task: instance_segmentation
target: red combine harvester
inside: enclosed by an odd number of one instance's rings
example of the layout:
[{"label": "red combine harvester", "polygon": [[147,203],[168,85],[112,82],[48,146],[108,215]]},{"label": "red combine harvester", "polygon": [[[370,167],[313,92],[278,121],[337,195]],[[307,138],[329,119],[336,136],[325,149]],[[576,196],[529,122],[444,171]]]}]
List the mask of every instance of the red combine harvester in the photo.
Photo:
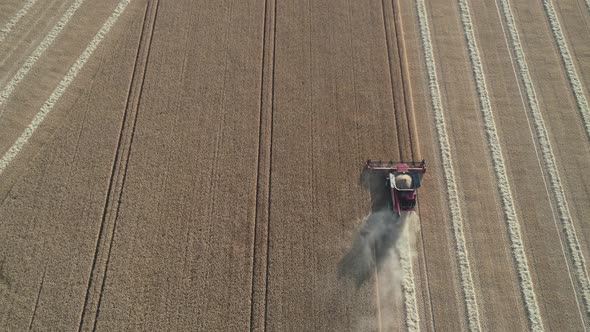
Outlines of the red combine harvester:
[{"label": "red combine harvester", "polygon": [[376,160],[368,160],[366,166],[367,171],[375,171],[386,172],[386,185],[389,189],[391,194],[392,208],[394,212],[400,215],[402,211],[414,211],[416,206],[417,190],[420,186],[422,177],[426,170],[425,161],[417,162],[386,161]]}]

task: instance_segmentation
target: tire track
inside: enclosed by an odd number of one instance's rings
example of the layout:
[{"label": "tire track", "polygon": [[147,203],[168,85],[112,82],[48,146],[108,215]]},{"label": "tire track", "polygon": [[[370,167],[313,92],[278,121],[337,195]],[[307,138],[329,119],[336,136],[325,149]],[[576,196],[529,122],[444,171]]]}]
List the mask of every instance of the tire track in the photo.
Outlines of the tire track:
[{"label": "tire track", "polygon": [[375,285],[375,290],[377,315],[377,331],[379,332],[383,331],[383,323],[381,305],[381,299],[380,295],[381,291],[379,285],[380,284],[379,277],[379,272],[377,266],[375,266],[374,269],[373,273],[375,277],[374,281]]},{"label": "tire track", "polygon": [[497,131],[480,55],[475,35],[469,7],[467,0],[458,0],[463,28],[468,47],[468,51],[479,100],[480,108],[484,121],[484,127],[497,181],[497,187],[500,197],[511,243],[511,251],[517,270],[522,296],[528,316],[530,328],[535,331],[543,331],[544,329],[535,293],[522,238],[519,221],[514,208],[514,201],[507,173],[501,146]]},{"label": "tire track", "polygon": [[[118,144],[115,153],[111,174],[99,231],[97,237],[96,248],[88,280],[86,294],[80,318],[79,330],[96,330],[100,308],[105,286],[110,257],[119,210],[122,192],[125,181],[128,162],[135,131],[138,107],[140,103],[144,80],[155,23],[159,1],[147,2],[144,19],[136,56],[134,69],[129,87],[126,105],[123,116]],[[116,10],[120,8],[124,9],[132,0],[121,0]]]},{"label": "tire track", "polygon": [[[553,35],[559,50],[560,55],[574,96],[589,140],[590,140],[590,107],[585,95],[583,86],[576,69],[567,44],[566,39],[563,33],[559,19],[551,0],[543,0],[544,9],[550,24]],[[587,5],[590,0],[586,0]]]},{"label": "tire track", "polygon": [[430,29],[426,10],[424,0],[417,0],[416,4],[422,44],[427,70],[429,90],[430,90],[433,111],[439,146],[449,202],[452,227],[455,240],[456,256],[464,298],[463,297],[467,318],[467,322],[469,330],[474,331],[481,331],[481,326],[479,316],[479,312],[469,259],[463,227],[463,220],[452,160],[452,153],[445,121],[444,110],[442,105],[440,88],[437,73],[436,64],[433,51]]},{"label": "tire track", "polygon": [[388,15],[389,11],[386,11],[386,0],[382,0],[381,7],[383,18],[383,23],[389,73],[389,81],[391,89],[391,100],[393,108],[392,110],[393,116],[393,121],[396,132],[399,159],[403,161],[405,156],[401,153],[406,151],[404,147],[408,146],[408,142],[409,134],[406,134],[407,128],[400,117],[399,110],[404,110],[405,106],[403,103],[404,98],[396,98],[397,92],[396,86],[397,80],[396,80],[399,67],[396,68],[393,64],[397,61],[399,64],[399,60],[396,56],[398,53],[394,51],[395,46],[392,45],[394,42],[390,32],[393,28]]},{"label": "tire track", "polygon": [[43,274],[40,283],[37,293],[35,304],[33,308],[33,312],[28,326],[28,331],[32,331],[32,329],[36,316],[37,310],[39,306],[39,304],[40,298],[42,293],[47,270],[47,264],[44,268]]},{"label": "tire track", "polygon": [[261,74],[261,84],[259,124],[258,169],[256,195],[256,204],[254,228],[254,239],[252,251],[252,271],[250,321],[250,331],[265,331],[267,325],[268,283],[269,279],[270,221],[270,192],[272,153],[272,143],[274,96],[274,76],[276,33],[276,3],[272,0],[266,0],[264,6],[264,15]]},{"label": "tire track", "polygon": [[400,62],[400,69],[401,83],[403,91],[405,106],[406,121],[408,125],[410,150],[412,159],[417,160],[422,160],[420,149],[419,140],[417,132],[417,126],[415,118],[414,107],[407,56],[406,47],[403,30],[403,24],[400,4],[398,0],[392,0],[392,4],[395,33],[397,42]]},{"label": "tire track", "polygon": [[[402,52],[399,41],[400,37],[398,29],[398,23],[396,19],[396,13],[393,7],[393,2],[382,0],[382,6],[386,44],[394,110],[394,121],[396,129],[400,160],[412,159],[413,155],[412,132],[408,122],[406,98],[406,89],[404,79],[402,61]],[[408,331],[419,331],[419,316],[417,306],[415,279],[412,267],[411,244],[407,239],[408,233],[405,229],[400,244],[401,248],[399,257],[400,267],[402,271],[402,281],[403,303],[406,316],[405,324]],[[391,9],[384,4],[391,4]],[[391,18],[387,13],[392,14]]]},{"label": "tire track", "polygon": [[552,149],[549,139],[549,135],[539,106],[534,85],[530,74],[511,7],[508,0],[500,0],[503,15],[509,31],[511,48],[515,55],[518,66],[518,75],[524,86],[528,104],[531,110],[531,115],[533,119],[537,140],[539,144],[545,167],[551,180],[550,185],[554,200],[556,203],[559,217],[573,263],[574,273],[583,299],[587,320],[590,316],[590,283],[587,272],[586,264],[572,220],[565,194],[560,178],[555,156]]},{"label": "tire track", "polygon": [[0,43],[3,42],[20,20],[21,18],[27,14],[29,9],[35,4],[37,0],[28,0],[24,5],[10,20],[0,31]]},{"label": "tire track", "polygon": [[[44,53],[54,42],[68,23],[73,15],[84,2],[86,0],[75,0],[66,11],[56,25],[50,31],[33,52],[6,86],[0,92],[0,106],[4,104],[14,91],[16,87],[26,76],[35,64]],[[0,107],[0,116],[4,113],[4,109]]]},{"label": "tire track", "polygon": [[[424,275],[425,282],[428,301],[429,306],[430,322],[429,327],[431,331],[436,331],[437,329],[434,312],[433,311],[432,294],[432,290],[430,286],[429,274],[429,269],[427,260],[424,257],[423,261]],[[419,219],[421,214],[420,211],[420,202],[418,198],[417,210],[418,222],[417,228],[418,227],[420,235],[420,244],[423,254],[425,251],[425,242],[424,237]]]},{"label": "tire track", "polygon": [[121,0],[110,17],[105,22],[101,28],[76,61],[71,67],[67,73],[57,86],[31,122],[25,129],[8,151],[6,151],[0,160],[0,176],[8,166],[17,156],[32,136],[35,131],[43,122],[47,116],[53,109],[66,90],[79,73],[99,45],[123,12],[131,0]]}]

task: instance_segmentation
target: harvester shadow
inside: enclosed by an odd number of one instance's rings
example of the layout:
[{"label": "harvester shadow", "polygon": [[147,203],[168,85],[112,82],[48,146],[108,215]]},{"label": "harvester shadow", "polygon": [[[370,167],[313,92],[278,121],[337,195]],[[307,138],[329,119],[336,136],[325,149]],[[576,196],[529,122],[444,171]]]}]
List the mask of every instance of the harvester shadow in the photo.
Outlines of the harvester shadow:
[{"label": "harvester shadow", "polygon": [[386,173],[362,171],[360,178],[360,185],[371,193],[371,212],[365,219],[355,236],[351,247],[338,264],[338,279],[347,278],[354,281],[357,289],[370,279],[375,272],[379,270],[382,264],[395,248],[403,229],[402,220],[392,212],[389,188],[386,187]]}]

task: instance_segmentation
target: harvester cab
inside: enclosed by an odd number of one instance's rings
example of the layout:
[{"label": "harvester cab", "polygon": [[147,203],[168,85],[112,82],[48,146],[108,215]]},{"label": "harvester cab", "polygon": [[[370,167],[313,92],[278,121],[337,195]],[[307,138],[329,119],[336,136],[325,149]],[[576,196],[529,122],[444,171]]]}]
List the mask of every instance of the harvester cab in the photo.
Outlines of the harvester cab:
[{"label": "harvester cab", "polygon": [[417,162],[413,161],[409,162],[394,161],[368,160],[366,166],[367,171],[378,171],[386,173],[385,182],[390,191],[392,207],[393,211],[399,215],[403,212],[415,211],[417,196],[417,190],[420,186],[422,177],[426,171],[425,161]]}]

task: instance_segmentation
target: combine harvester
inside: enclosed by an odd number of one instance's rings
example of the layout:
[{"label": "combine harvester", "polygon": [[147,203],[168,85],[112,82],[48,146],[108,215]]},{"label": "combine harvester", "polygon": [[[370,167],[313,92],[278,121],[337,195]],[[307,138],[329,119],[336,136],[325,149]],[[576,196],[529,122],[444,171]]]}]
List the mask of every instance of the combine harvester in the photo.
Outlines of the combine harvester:
[{"label": "combine harvester", "polygon": [[417,195],[417,190],[420,186],[422,177],[426,171],[425,161],[417,162],[388,161],[374,160],[368,160],[365,167],[366,171],[376,171],[386,173],[385,178],[386,185],[389,189],[391,195],[392,211],[401,217],[401,212],[410,212],[415,210]]}]

